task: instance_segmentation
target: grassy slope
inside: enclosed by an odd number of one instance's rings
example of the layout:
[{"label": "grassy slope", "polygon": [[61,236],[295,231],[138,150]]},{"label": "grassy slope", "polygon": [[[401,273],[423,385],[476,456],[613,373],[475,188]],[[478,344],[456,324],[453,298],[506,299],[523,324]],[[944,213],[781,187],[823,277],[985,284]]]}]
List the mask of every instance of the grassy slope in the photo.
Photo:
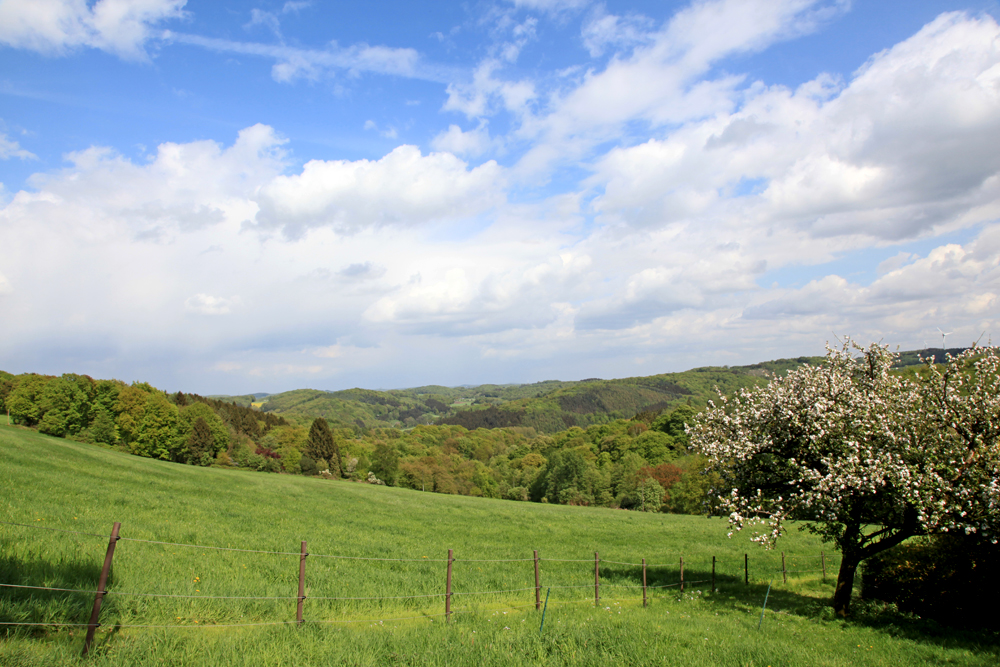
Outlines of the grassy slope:
[{"label": "grassy slope", "polygon": [[[755,631],[765,580],[774,574],[778,555],[751,550],[743,540],[727,540],[722,520],[444,496],[343,482],[190,467],[140,458],[0,426],[0,520],[102,534],[118,519],[124,537],[293,552],[305,538],[312,553],[419,559],[415,562],[376,562],[309,558],[306,617],[310,622],[419,617],[410,621],[250,628],[195,628],[207,624],[283,621],[294,618],[294,600],[223,601],[130,597],[124,593],[152,592],[185,595],[295,595],[298,556],[234,553],[124,541],[118,543],[109,595],[101,618],[105,626],[90,664],[147,665],[357,664],[542,665],[623,663],[780,665],[996,664],[1000,655],[987,636],[922,630],[917,624],[875,615],[849,623],[819,620],[830,589],[810,573],[772,591],[763,631]],[[364,603],[320,600],[322,596],[358,597],[441,593],[444,582],[444,556],[450,547],[458,558],[527,558],[534,547],[545,557],[589,560],[596,549],[608,560],[670,564],[650,570],[650,584],[675,583],[677,556],[684,554],[688,581],[705,578],[712,555],[719,559],[720,592],[711,596],[702,583],[682,596],[674,588],[662,589],[643,610],[633,589],[611,587],[638,583],[638,568],[607,563],[602,566],[603,606],[592,608],[592,564],[543,562],[543,585],[581,585],[585,588],[553,590],[544,634],[538,634],[539,615],[530,608],[532,591],[455,598],[455,608],[466,611],[446,627],[439,617],[418,618],[442,612],[440,597]],[[107,541],[103,538],[0,525],[0,582],[93,590]],[[85,622],[92,600],[88,595],[17,590],[0,588],[0,621]],[[13,631],[0,643],[0,665],[66,664],[75,660],[83,634],[78,629]],[[454,591],[465,592],[531,587],[531,563],[458,562],[454,565]],[[793,568],[813,569],[821,547],[811,535],[793,531],[783,545]],[[756,584],[741,584],[742,553],[749,550]],[[192,629],[113,629],[114,624],[187,625]]]}]

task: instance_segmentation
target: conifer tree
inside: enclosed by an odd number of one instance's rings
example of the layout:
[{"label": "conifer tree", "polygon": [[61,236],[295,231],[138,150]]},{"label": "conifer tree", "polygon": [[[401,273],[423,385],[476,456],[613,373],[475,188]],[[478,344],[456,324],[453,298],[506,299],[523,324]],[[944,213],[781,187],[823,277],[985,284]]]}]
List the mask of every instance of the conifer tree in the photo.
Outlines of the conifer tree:
[{"label": "conifer tree", "polygon": [[329,461],[331,466],[335,466],[338,476],[343,476],[338,443],[331,432],[325,419],[319,417],[314,420],[310,428],[306,448],[306,453],[315,460],[325,459]]},{"label": "conifer tree", "polygon": [[206,455],[210,456],[214,449],[214,437],[207,423],[204,418],[198,417],[195,421],[187,441],[188,457],[188,462],[195,463],[205,464]]}]

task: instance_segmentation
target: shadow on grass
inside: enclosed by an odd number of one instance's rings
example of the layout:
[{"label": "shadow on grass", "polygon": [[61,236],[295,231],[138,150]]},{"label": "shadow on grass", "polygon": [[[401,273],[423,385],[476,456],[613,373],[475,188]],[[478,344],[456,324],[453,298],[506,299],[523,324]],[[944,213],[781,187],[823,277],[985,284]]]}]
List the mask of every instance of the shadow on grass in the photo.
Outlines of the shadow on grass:
[{"label": "shadow on grass", "polygon": [[[0,587],[0,622],[11,623],[64,623],[69,624],[88,623],[101,571],[101,565],[92,561],[83,561],[64,559],[53,561],[6,555],[0,555],[0,583],[18,586],[70,589],[61,591],[28,588]],[[52,626],[0,626],[1,636],[17,633],[22,635],[41,636],[52,630]],[[114,600],[108,596],[103,601],[102,612],[113,612]],[[113,568],[108,578],[108,588],[113,584],[114,574]]]},{"label": "shadow on grass", "polygon": [[[779,573],[773,579],[767,603],[768,612],[778,612],[812,619],[817,622],[869,628],[906,640],[1000,656],[1000,632],[950,627],[937,622],[900,611],[894,605],[878,601],[853,599],[851,616],[845,620],[837,619],[831,606],[835,574],[824,583],[817,579],[799,579],[791,575],[786,585]],[[743,577],[716,573],[715,580],[717,592],[711,595],[711,569],[684,568],[685,595],[698,595],[708,603],[731,609],[736,606],[760,609],[768,589],[768,581],[752,581],[747,585]],[[609,566],[601,568],[601,582],[610,590],[627,591],[627,595],[615,595],[620,598],[634,597],[641,600],[642,567]],[[647,584],[650,594],[681,596],[679,567],[670,568],[647,568]],[[624,590],[614,586],[636,586]]]}]

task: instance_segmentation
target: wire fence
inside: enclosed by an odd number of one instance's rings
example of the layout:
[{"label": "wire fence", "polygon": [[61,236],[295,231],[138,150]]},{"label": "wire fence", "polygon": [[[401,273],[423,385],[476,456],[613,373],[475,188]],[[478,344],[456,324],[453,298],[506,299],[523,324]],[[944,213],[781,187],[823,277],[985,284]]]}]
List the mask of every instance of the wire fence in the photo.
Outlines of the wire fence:
[{"label": "wire fence", "polygon": [[[690,587],[707,584],[714,593],[720,577],[728,586],[741,581],[745,585],[779,577],[786,583],[789,577],[822,575],[824,581],[836,565],[824,552],[817,555],[780,555],[780,569],[775,555],[762,559],[755,556],[753,570],[749,554],[745,554],[741,564],[734,560],[703,556],[696,560],[697,570],[680,553],[674,563],[648,563],[645,558],[638,562],[602,559],[597,551],[592,559],[541,557],[536,550],[531,558],[459,558],[449,549],[447,558],[397,558],[310,553],[304,540],[298,552],[196,544],[129,537],[119,534],[120,523],[115,523],[111,536],[26,523],[0,521],[3,525],[109,539],[107,552],[97,589],[72,588],[0,582],[0,590],[20,590],[30,595],[47,592],[95,597],[89,623],[17,620],[0,620],[0,627],[88,627],[84,653],[89,649],[96,629],[101,626],[99,615],[104,600],[117,598],[222,601],[296,601],[296,620],[252,621],[236,623],[199,622],[170,624],[112,623],[114,628],[216,628],[316,624],[380,624],[413,620],[450,619],[453,614],[471,613],[475,609],[454,609],[451,604],[454,597],[469,599],[490,596],[502,599],[504,607],[514,609],[541,608],[541,589],[568,593],[591,588],[593,597],[547,601],[549,605],[589,603],[600,606],[602,599],[620,601],[641,601],[645,607],[656,594],[667,594],[675,587],[680,594]],[[127,591],[106,585],[117,542],[128,542],[211,551],[298,557],[298,595],[225,595]],[[306,595],[306,562],[310,559],[405,563],[446,563],[446,578],[442,592],[402,595],[339,596],[325,595]],[[444,613],[418,612],[414,615],[388,618],[304,618],[303,609],[305,601],[335,603],[416,601],[444,598]],[[532,563],[535,585],[491,590],[464,591],[453,589],[453,567],[456,563],[491,564]],[[569,579],[548,581],[549,571],[543,584],[541,565],[546,564],[570,564]],[[587,583],[580,583],[582,563],[592,566]],[[602,593],[601,589],[622,591],[632,597],[617,597]],[[534,596],[533,603],[515,604],[522,595]],[[655,575],[653,584],[648,580],[651,570]],[[685,566],[690,576],[685,580]]]}]

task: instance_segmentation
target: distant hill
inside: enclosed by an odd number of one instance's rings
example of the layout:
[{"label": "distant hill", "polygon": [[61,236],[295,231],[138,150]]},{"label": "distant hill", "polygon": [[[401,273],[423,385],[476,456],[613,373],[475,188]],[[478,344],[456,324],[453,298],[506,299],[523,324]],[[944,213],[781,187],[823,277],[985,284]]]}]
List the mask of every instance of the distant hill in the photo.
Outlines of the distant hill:
[{"label": "distant hill", "polygon": [[823,357],[799,357],[737,367],[705,367],[683,372],[641,377],[607,380],[593,378],[579,381],[550,380],[529,384],[492,384],[456,387],[430,385],[406,389],[380,391],[357,388],[338,391],[302,389],[275,394],[256,394],[211,397],[283,416],[294,423],[306,424],[316,417],[323,417],[332,423],[361,428],[410,427],[420,424],[458,424],[471,429],[519,426],[534,428],[537,432],[554,433],[575,425],[584,426],[632,417],[639,412],[660,410],[684,404],[700,407],[715,396],[715,386],[725,393],[764,382],[769,373],[779,374],[806,363],[820,363]]},{"label": "distant hill", "polygon": [[[237,396],[214,396],[210,397],[281,415],[290,421],[304,425],[320,415],[332,423],[361,428],[412,427],[421,424],[456,424],[470,429],[516,426],[533,428],[539,433],[554,433],[572,426],[585,426],[631,417],[646,410],[654,412],[686,404],[699,408],[716,397],[716,388],[727,394],[745,387],[764,384],[770,374],[779,375],[805,364],[822,363],[824,357],[798,357],[769,361],[745,366],[697,368],[682,372],[608,380],[593,378],[577,381],[550,380],[529,384],[492,384],[452,387],[430,385],[406,389],[380,391],[357,388],[338,391],[302,389],[275,394],[260,393]],[[900,352],[899,368],[919,365],[921,357],[943,362],[945,354],[957,355],[968,348],[928,349]]]}]

